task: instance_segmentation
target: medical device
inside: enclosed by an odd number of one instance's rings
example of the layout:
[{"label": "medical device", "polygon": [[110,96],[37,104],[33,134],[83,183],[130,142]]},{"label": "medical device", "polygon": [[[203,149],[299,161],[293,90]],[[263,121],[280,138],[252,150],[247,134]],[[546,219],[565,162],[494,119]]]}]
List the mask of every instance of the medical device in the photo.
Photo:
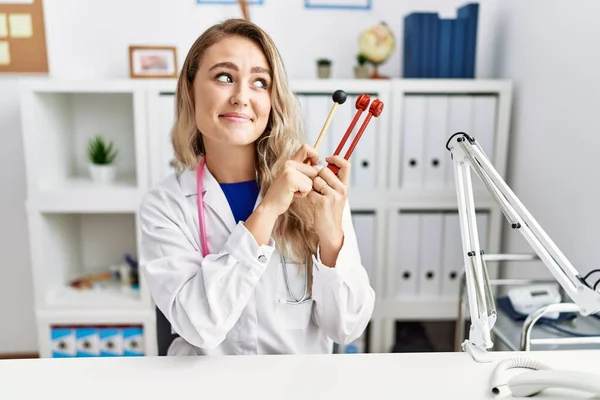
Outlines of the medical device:
[{"label": "medical device", "polygon": [[[371,97],[367,94],[362,94],[357,97],[355,104],[357,111],[353,119],[349,125],[345,133],[333,154],[334,156],[339,155],[362,113],[368,109],[368,113],[343,158],[348,161],[372,117],[379,117],[384,109],[384,104],[381,100],[375,99],[371,104]],[[318,148],[331,122],[338,105],[346,103],[347,95],[343,90],[336,90],[332,96],[333,104],[328,116],[314,145],[315,150]],[[339,168],[331,163],[326,166],[336,174],[339,172]]]},{"label": "medical device", "polygon": [[[496,321],[496,308],[487,270],[479,242],[470,170],[472,168],[483,182],[513,228],[519,230],[569,297],[574,303],[553,304],[549,307],[562,312],[562,308],[576,306],[577,311],[585,317],[600,312],[600,294],[590,286],[553,242],[500,176],[474,138],[463,132],[452,134],[445,147],[451,152],[456,186],[468,299],[471,318],[471,325],[468,339],[463,342],[462,349],[467,352],[478,362],[491,362],[486,350],[493,346],[490,333]],[[504,360],[498,364],[492,377],[492,391],[498,394],[498,377],[509,368],[525,368],[534,369],[508,380],[507,384],[514,395],[532,395],[548,387],[559,387],[583,390],[600,395],[600,375],[591,374],[577,371],[554,370],[533,360],[523,359]]]},{"label": "medical device", "polygon": [[[515,311],[524,315],[528,315],[543,306],[562,302],[561,301],[561,296],[557,285],[531,285],[533,286],[518,287],[509,289],[508,294],[508,298]],[[543,316],[552,319],[556,319],[560,316],[558,312],[552,312]]]}]

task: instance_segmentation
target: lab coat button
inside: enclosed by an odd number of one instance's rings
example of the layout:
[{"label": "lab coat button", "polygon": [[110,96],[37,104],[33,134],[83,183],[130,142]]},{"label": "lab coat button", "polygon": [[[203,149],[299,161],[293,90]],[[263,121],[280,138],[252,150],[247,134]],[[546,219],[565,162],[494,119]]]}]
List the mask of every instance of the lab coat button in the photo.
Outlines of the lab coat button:
[{"label": "lab coat button", "polygon": [[264,264],[267,260],[267,257],[264,255],[260,255],[258,258],[259,261]]}]

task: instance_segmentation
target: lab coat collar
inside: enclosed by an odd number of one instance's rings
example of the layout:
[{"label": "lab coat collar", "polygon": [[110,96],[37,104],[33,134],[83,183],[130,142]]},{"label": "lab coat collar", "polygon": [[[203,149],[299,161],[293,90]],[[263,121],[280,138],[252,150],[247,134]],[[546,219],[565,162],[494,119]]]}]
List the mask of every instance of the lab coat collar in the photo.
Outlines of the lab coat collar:
[{"label": "lab coat collar", "polygon": [[[234,230],[236,223],[228,201],[218,182],[205,163],[203,178],[203,199],[205,204],[212,209],[226,226],[231,233]],[[196,170],[185,169],[180,178],[180,185],[185,196],[190,196],[198,194],[196,179]],[[253,208],[255,209],[262,199],[260,192]]]}]

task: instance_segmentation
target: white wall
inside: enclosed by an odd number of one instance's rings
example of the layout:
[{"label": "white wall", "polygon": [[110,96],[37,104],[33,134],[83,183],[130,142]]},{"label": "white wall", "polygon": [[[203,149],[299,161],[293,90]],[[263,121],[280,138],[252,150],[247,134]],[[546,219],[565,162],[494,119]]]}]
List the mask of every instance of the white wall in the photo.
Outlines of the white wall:
[{"label": "white wall", "polygon": [[[541,1],[482,0],[478,48],[478,76],[482,78],[496,77],[515,78],[517,86],[517,104],[513,156],[510,168],[516,191],[576,263],[590,265],[599,259],[593,243],[598,212],[594,202],[598,189],[592,175],[598,124],[593,118],[596,111],[592,91],[586,88],[598,83],[598,56],[593,53],[592,38],[600,33],[600,29],[591,23],[592,15],[597,15],[600,7],[591,1],[580,1],[577,9]],[[128,78],[128,44],[160,44],[177,45],[181,63],[190,45],[204,29],[223,18],[240,15],[237,7],[199,6],[192,0],[181,1],[165,0],[107,0],[101,1],[45,0],[45,16],[51,77],[60,78]],[[325,56],[334,59],[334,77],[351,78],[359,31],[384,19],[396,33],[398,41],[397,51],[380,72],[396,77],[401,75],[401,34],[403,18],[410,11],[436,10],[449,17],[454,15],[456,7],[468,2],[464,0],[375,0],[371,12],[307,10],[303,8],[304,0],[265,0],[266,6],[251,8],[251,17],[272,35],[285,59],[291,78],[310,78],[315,76],[314,59]],[[4,255],[0,268],[0,312],[3,318],[0,333],[0,353],[36,351],[34,328],[32,290],[24,209],[25,191],[21,134],[15,76],[0,77],[0,133],[4,143],[0,148],[0,221],[11,230],[0,230],[0,254]],[[519,249],[520,241],[511,239],[509,250]],[[578,147],[570,146],[565,138],[577,139]],[[558,19],[570,15],[569,27]],[[575,227],[559,230],[573,219]],[[575,17],[591,21],[585,24],[575,21]],[[571,39],[584,39],[587,43],[572,43]],[[548,120],[551,115],[560,118],[556,122]],[[568,203],[575,198],[577,206]]]},{"label": "white wall", "polygon": [[[509,182],[513,190],[574,266],[583,273],[600,266],[600,208],[598,204],[600,197],[599,167],[600,129],[598,90],[600,86],[600,53],[596,50],[600,27],[595,21],[600,13],[600,2],[592,0],[579,0],[575,2],[534,0],[522,1],[504,1],[497,11],[497,23],[502,32],[498,45],[494,75],[512,79],[515,86],[515,102],[509,166]],[[508,252],[531,252],[527,243],[518,232],[508,231],[505,235]],[[517,271],[514,266],[507,271],[510,276],[551,276],[540,263],[533,271]]]},{"label": "white wall", "polygon": [[19,105],[16,99],[18,94],[16,80],[3,78],[0,81],[0,138],[2,142],[0,149],[0,225],[0,254],[2,258],[0,265],[0,352],[30,352],[36,350],[33,305],[33,289],[29,261],[29,245],[27,233],[27,224],[24,204],[25,198],[25,178]]}]

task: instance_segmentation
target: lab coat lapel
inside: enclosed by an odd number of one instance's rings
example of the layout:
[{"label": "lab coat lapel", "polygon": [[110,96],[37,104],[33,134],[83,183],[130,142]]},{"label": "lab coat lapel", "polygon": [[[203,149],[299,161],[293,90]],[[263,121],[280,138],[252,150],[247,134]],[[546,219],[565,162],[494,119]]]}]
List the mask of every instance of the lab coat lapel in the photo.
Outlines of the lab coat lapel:
[{"label": "lab coat lapel", "polygon": [[236,225],[235,220],[227,199],[219,184],[211,173],[206,165],[204,166],[203,185],[203,195],[204,203],[213,210],[221,221],[227,228],[230,233],[233,231]]}]

